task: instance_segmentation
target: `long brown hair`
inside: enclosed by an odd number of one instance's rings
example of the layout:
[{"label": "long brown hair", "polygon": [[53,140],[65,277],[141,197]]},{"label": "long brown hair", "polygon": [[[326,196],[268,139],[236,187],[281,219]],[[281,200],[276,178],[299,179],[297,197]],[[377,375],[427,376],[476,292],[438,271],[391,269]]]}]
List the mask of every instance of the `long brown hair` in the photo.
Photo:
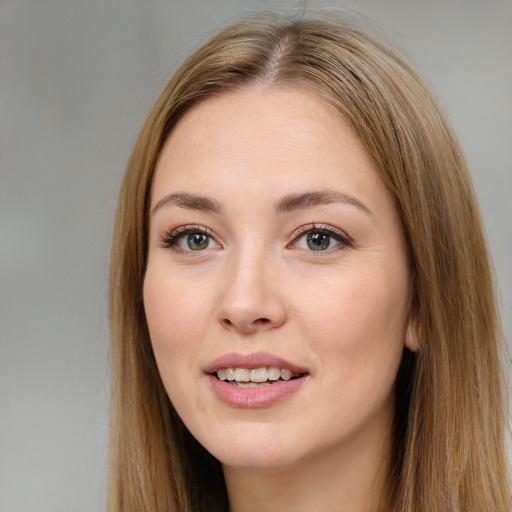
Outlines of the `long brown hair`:
[{"label": "long brown hair", "polygon": [[148,114],[129,160],[118,203],[110,272],[110,308],[112,383],[108,511],[113,512],[227,510],[227,497],[220,464],[193,439],[175,412],[158,375],[145,320],[142,291],[147,252],[149,196],[155,164],[164,141],[179,119],[194,105],[214,95],[259,82],[271,87],[309,87],[335,106],[352,127],[370,155],[400,214],[412,261],[414,289],[413,318],[419,349],[416,355],[406,351],[397,380],[395,402],[395,425],[386,508],[399,512],[511,512],[504,444],[504,390],[500,354],[502,339],[491,270],[478,206],[464,158],[448,121],[427,85],[401,56],[363,30],[340,19],[311,18],[289,21],[274,17],[248,19],[229,26],[196,51],[175,73]]}]

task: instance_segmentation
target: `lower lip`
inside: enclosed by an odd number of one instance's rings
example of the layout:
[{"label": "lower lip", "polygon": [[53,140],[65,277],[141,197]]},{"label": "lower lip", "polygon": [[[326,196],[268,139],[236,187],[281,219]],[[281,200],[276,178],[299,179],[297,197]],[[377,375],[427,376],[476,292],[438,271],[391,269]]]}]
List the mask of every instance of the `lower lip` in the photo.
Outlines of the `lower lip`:
[{"label": "lower lip", "polygon": [[237,387],[219,379],[213,375],[208,375],[211,384],[214,391],[221,400],[232,406],[240,408],[257,408],[268,407],[274,404],[280,400],[295,393],[306,380],[306,376],[287,381],[277,381],[273,383],[251,388]]}]

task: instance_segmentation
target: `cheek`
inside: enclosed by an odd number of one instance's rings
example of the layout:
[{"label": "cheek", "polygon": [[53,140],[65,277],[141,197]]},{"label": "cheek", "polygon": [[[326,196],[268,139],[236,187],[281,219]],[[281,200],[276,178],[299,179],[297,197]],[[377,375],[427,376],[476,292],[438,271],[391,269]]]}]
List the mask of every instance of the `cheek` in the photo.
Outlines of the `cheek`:
[{"label": "cheek", "polygon": [[166,369],[170,366],[178,369],[186,367],[182,363],[191,364],[197,351],[194,341],[201,338],[201,334],[204,330],[204,325],[200,319],[205,317],[205,301],[200,293],[194,293],[190,289],[190,283],[187,282],[189,293],[183,293],[183,286],[178,282],[154,270],[149,267],[145,277],[144,286],[144,304],[147,322],[151,340],[158,366]]},{"label": "cheek", "polygon": [[144,305],[151,342],[155,358],[163,384],[172,403],[183,419],[189,418],[191,412],[202,410],[204,405],[198,398],[199,394],[193,391],[198,382],[193,378],[198,374],[197,357],[202,342],[206,337],[205,311],[207,306],[202,298],[204,294],[190,286],[190,283],[180,283],[149,266],[144,283]]},{"label": "cheek", "polygon": [[408,296],[408,281],[406,275],[393,279],[385,273],[364,274],[360,278],[355,271],[350,277],[329,282],[322,293],[313,293],[306,307],[302,309],[303,325],[314,342],[322,364],[335,369],[334,375],[341,375],[347,382],[368,381],[380,378],[393,382],[403,350],[405,337]]}]

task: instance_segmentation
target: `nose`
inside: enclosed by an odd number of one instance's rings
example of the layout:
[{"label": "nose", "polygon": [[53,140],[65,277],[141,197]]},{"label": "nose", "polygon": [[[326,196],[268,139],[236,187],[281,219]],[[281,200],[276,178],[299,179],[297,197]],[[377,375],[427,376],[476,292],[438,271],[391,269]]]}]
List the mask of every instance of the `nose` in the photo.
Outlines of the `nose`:
[{"label": "nose", "polygon": [[241,258],[226,271],[219,304],[217,311],[217,318],[221,325],[226,329],[246,335],[279,327],[285,322],[287,314],[279,281],[279,271],[272,264],[269,258],[263,255],[259,258]]}]

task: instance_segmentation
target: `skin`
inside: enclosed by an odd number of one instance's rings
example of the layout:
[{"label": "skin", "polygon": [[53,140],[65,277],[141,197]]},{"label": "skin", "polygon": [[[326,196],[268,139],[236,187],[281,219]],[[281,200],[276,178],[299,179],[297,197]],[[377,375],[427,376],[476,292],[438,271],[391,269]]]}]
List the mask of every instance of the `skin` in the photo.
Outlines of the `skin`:
[{"label": "skin", "polygon": [[[410,274],[403,233],[395,206],[363,148],[343,117],[326,101],[307,89],[254,86],[206,100],[191,110],[179,121],[161,152],[152,188],[148,263],[144,286],[144,303],[154,352],[162,379],[172,403],[192,434],[223,464],[231,511],[343,510],[352,512],[377,510],[388,468],[393,404],[393,386],[404,347],[414,348],[408,333]],[[267,407],[239,408],[223,402],[213,390],[204,368],[221,355],[268,352],[307,369],[308,375],[297,391]],[[342,201],[309,202],[277,213],[275,205],[286,196],[326,190],[344,195]],[[184,225],[209,230],[204,250],[191,250],[185,233],[166,246],[166,236]],[[327,237],[331,244],[326,250],[312,250],[305,233],[327,228],[342,234],[349,244]],[[165,200],[166,195],[184,193],[209,197],[220,211]]]}]

